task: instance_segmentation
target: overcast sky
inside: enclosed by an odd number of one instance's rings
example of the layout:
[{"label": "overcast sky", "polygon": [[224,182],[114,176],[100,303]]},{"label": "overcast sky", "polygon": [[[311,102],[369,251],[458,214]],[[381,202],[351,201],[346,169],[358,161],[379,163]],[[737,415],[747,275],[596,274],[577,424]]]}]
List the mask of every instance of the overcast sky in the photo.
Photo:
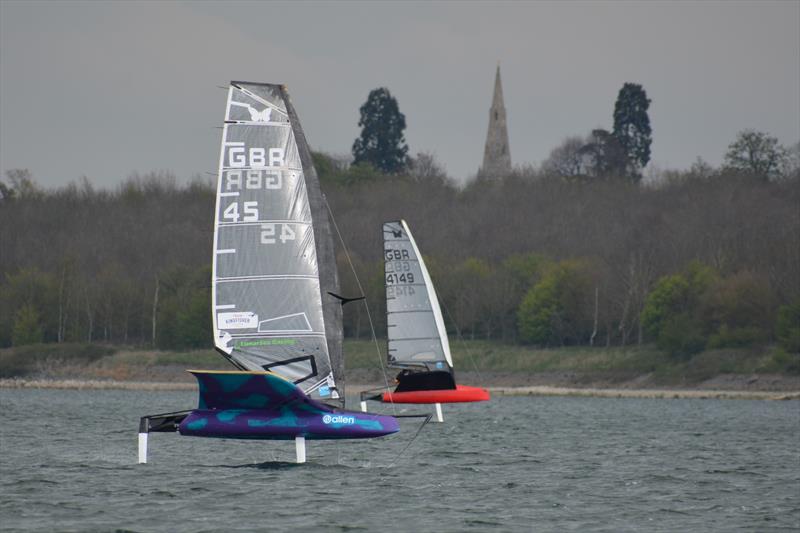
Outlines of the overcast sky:
[{"label": "overcast sky", "polygon": [[435,3],[77,2],[0,2],[0,170],[28,167],[43,186],[61,186],[84,175],[97,184],[112,187],[134,171],[171,170],[182,180],[216,169],[225,94],[220,88],[233,79],[287,84],[313,149],[346,155],[358,133],[358,109],[371,89],[385,85],[397,99],[407,121],[406,136],[411,152],[431,151],[459,181],[473,175],[481,163],[496,63],[501,63],[513,164],[540,163],[566,136],[586,133],[596,127],[611,128],[614,99],[623,82],[641,83],[652,100],[650,114],[653,131],[652,162],[661,167],[688,167],[698,155],[717,165],[737,132],[747,127],[766,131],[788,145],[800,141],[800,2],[625,2]]}]

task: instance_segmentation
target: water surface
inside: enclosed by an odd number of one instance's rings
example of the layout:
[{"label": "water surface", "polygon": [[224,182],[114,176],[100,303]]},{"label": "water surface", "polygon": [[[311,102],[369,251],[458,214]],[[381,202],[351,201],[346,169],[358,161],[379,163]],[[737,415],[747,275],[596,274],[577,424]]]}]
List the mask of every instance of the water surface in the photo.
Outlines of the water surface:
[{"label": "water surface", "polygon": [[428,424],[404,453],[420,422],[404,420],[402,432],[388,438],[360,441],[308,441],[308,464],[295,466],[293,442],[239,441],[181,437],[176,434],[151,434],[149,465],[136,465],[138,416],[193,407],[196,395],[187,392],[0,390],[0,529],[18,531],[277,531],[293,529],[323,531],[776,531],[800,529],[800,403],[738,400],[676,400],[531,397],[498,397],[487,403],[444,406],[445,424]]}]

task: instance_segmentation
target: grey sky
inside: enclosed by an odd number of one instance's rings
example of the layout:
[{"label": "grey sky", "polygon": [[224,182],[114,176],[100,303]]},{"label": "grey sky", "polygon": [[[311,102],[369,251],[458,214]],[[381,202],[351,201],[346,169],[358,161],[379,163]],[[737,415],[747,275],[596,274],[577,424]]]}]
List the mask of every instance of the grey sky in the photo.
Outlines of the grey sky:
[{"label": "grey sky", "polygon": [[358,109],[371,89],[386,85],[397,98],[408,122],[406,137],[412,152],[433,151],[451,175],[461,180],[475,173],[481,161],[496,63],[501,60],[513,163],[540,163],[564,137],[611,125],[615,95],[625,81],[641,83],[653,101],[650,114],[654,132],[652,162],[661,167],[687,167],[698,155],[717,165],[738,130],[751,127],[768,132],[787,145],[800,141],[800,2],[723,2],[341,3],[312,3],[14,2],[0,0],[0,170],[28,167],[43,186],[61,186],[84,175],[97,184],[112,187],[134,171],[171,170],[181,179],[216,169],[225,93],[219,88],[232,79],[287,83],[313,149],[347,154],[357,134]]}]

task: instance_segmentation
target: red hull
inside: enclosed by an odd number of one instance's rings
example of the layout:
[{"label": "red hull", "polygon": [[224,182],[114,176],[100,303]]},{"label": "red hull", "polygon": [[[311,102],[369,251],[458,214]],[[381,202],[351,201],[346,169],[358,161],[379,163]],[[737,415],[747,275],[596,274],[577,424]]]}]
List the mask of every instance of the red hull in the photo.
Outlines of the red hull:
[{"label": "red hull", "polygon": [[490,400],[489,392],[483,388],[460,385],[456,385],[456,389],[434,390],[424,390],[416,391],[383,393],[382,397],[382,401],[388,403],[398,403],[421,404],[473,402]]}]

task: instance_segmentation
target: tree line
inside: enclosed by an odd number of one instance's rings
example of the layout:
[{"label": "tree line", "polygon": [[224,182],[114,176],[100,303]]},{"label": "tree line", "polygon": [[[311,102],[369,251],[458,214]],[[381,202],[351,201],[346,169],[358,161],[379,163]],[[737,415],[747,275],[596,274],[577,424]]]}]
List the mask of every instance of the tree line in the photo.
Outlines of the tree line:
[{"label": "tree line", "polygon": [[[575,345],[622,345],[653,341],[677,355],[698,351],[699,341],[669,340],[670,331],[684,332],[679,325],[689,320],[699,328],[695,336],[705,341],[702,347],[744,345],[781,339],[796,352],[800,347],[800,179],[766,183],[751,175],[727,169],[701,174],[690,171],[675,174],[657,185],[642,186],[623,180],[584,182],[533,171],[521,172],[498,181],[476,181],[462,191],[429,179],[398,178],[353,186],[329,187],[328,194],[360,279],[367,280],[367,299],[377,310],[377,330],[384,330],[379,223],[405,217],[424,254],[452,332],[470,338],[485,338],[546,346]],[[663,285],[676,277],[687,278],[694,268],[706,272],[705,282],[663,297]],[[357,337],[367,335],[363,310],[346,308],[347,333]],[[784,317],[778,328],[778,314]]]},{"label": "tree line", "polygon": [[[544,346],[577,345],[623,345],[652,341],[679,357],[707,347],[742,346],[776,341],[797,352],[800,344],[800,177],[769,182],[733,169],[695,169],[673,173],[657,184],[643,185],[626,180],[574,181],[543,170],[521,170],[501,180],[475,180],[462,190],[453,186],[432,158],[418,157],[404,174],[362,176],[364,168],[349,167],[322,153],[314,156],[326,195],[344,241],[337,244],[342,293],[358,297],[361,282],[378,336],[385,334],[381,224],[387,220],[406,219],[429,266],[451,335]],[[212,183],[196,180],[182,187],[169,174],[134,175],[113,191],[95,189],[87,180],[47,192],[39,188],[26,172],[9,173],[0,212],[0,347],[36,342],[97,341],[174,348],[205,347],[211,343],[210,278],[214,193]],[[345,305],[345,335],[364,338],[371,334],[364,305]]]}]

